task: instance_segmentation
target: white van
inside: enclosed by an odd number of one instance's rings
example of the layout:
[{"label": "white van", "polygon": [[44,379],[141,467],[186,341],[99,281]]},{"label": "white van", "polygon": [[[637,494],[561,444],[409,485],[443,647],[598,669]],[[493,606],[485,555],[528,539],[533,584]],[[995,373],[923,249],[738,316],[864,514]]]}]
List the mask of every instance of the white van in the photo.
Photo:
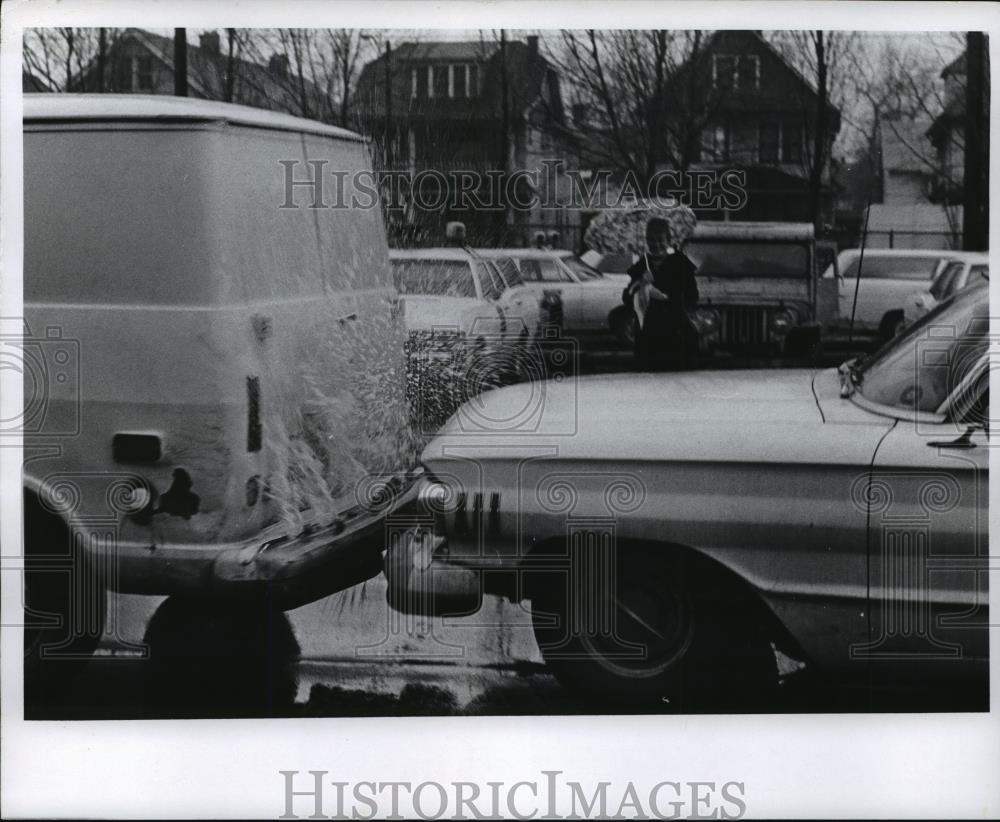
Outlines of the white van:
[{"label": "white van", "polygon": [[87,656],[104,630],[105,587],[125,592],[223,597],[262,594],[286,609],[350,586],[379,573],[386,512],[406,500],[417,453],[405,403],[403,330],[398,317],[379,207],[309,209],[317,192],[288,181],[306,179],[319,167],[351,176],[368,168],[368,147],[359,135],[321,124],[252,108],[162,96],[25,95],[24,124],[25,461],[26,599],[30,610],[62,616],[62,626],[43,628],[35,618],[25,633],[29,659]]}]

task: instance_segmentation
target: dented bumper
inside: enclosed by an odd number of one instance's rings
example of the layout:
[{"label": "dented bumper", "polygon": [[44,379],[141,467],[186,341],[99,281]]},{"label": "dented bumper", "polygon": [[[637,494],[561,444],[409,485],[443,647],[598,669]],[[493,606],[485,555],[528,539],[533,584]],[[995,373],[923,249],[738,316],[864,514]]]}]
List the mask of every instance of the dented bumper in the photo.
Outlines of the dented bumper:
[{"label": "dented bumper", "polygon": [[382,554],[386,544],[386,518],[416,501],[416,473],[393,476],[391,498],[380,506],[356,506],[342,512],[330,523],[310,527],[293,536],[273,528],[249,540],[223,544],[145,546],[118,542],[109,573],[109,588],[130,593],[170,595],[177,594],[227,597],[266,596],[282,609],[290,609],[345,589],[378,575],[382,569]]}]

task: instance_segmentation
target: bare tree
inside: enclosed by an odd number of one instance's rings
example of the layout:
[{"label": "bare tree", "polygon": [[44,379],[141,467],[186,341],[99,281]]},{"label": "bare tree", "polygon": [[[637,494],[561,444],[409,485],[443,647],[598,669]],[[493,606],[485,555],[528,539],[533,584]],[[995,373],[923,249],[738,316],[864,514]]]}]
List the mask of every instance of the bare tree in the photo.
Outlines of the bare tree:
[{"label": "bare tree", "polygon": [[769,40],[778,50],[806,79],[806,87],[799,96],[805,128],[805,142],[803,154],[803,169],[808,181],[808,213],[818,232],[823,228],[822,193],[828,178],[831,155],[839,125],[836,121],[835,110],[843,109],[851,88],[848,79],[854,60],[852,56],[860,46],[857,32],[812,30],[775,32]]},{"label": "bare tree", "polygon": [[658,168],[666,165],[684,171],[699,158],[701,132],[721,106],[725,91],[713,92],[701,71],[707,33],[699,31],[635,30],[614,31],[561,31],[545,55],[558,71],[575,112],[581,113],[568,137],[594,163],[626,175],[632,175],[644,189]]},{"label": "bare tree", "polygon": [[[108,54],[118,36],[118,29],[60,27],[56,28],[33,28],[25,31],[22,55],[25,70],[36,76],[54,91],[102,91],[107,79],[105,75]],[[93,61],[98,69],[92,73],[85,72]]]}]

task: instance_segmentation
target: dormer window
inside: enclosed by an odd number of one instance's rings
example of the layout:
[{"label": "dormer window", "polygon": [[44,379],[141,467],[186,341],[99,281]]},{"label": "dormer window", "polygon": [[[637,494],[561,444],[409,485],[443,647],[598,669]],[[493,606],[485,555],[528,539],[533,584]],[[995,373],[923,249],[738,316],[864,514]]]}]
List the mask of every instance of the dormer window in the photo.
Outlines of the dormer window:
[{"label": "dormer window", "polygon": [[411,98],[421,99],[438,98],[465,99],[479,96],[479,67],[475,64],[442,64],[426,65],[411,67]]},{"label": "dormer window", "polygon": [[714,54],[712,58],[712,88],[727,91],[758,91],[760,87],[760,59],[758,55]]}]

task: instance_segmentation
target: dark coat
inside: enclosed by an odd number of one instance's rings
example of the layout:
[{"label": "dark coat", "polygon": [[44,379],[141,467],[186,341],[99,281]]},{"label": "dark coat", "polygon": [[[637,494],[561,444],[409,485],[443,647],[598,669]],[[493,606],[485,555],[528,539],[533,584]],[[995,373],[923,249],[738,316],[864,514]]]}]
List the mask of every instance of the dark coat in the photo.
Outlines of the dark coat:
[{"label": "dark coat", "polygon": [[[694,264],[680,251],[665,257],[652,267],[653,284],[669,298],[665,301],[651,300],[647,309],[643,325],[636,339],[636,357],[638,366],[643,370],[679,370],[691,367],[697,350],[698,338],[687,312],[696,309],[699,297]],[[647,269],[647,258],[644,257],[627,271],[632,281],[626,291],[630,303]]]}]

